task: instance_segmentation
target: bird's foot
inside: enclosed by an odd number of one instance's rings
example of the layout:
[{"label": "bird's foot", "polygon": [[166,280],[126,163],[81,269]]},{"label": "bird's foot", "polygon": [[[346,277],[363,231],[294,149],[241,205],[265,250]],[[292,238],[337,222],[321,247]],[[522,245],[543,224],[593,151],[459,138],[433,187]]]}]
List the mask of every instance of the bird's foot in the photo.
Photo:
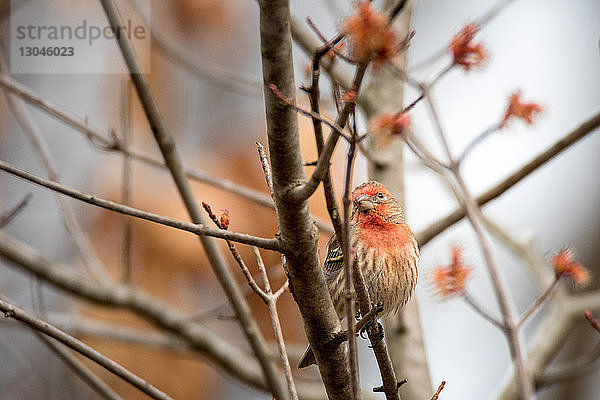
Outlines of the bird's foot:
[{"label": "bird's foot", "polygon": [[374,326],[377,320],[377,316],[383,311],[383,306],[382,302],[377,304],[371,304],[371,308],[369,312],[363,319],[359,321],[358,325],[361,326],[359,330],[361,338],[366,339],[367,332],[371,330]]},{"label": "bird's foot", "polygon": [[383,327],[378,321],[374,324],[366,328],[368,331],[370,341],[371,339],[371,345],[368,347],[372,348],[378,345],[384,338],[384,332]]}]

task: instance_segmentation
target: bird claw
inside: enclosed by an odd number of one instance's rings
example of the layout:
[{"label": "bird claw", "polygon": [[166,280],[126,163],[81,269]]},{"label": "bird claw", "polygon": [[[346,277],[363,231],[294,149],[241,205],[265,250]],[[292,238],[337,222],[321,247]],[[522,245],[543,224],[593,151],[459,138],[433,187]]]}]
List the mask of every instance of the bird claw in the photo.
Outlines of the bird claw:
[{"label": "bird claw", "polygon": [[375,310],[376,314],[372,318],[372,320],[365,325],[359,332],[361,338],[367,339],[367,335],[369,330],[374,326],[373,324],[377,322],[378,328],[375,334],[376,341],[373,346],[380,342],[383,337],[383,329],[381,325],[377,321],[377,315],[382,312],[384,307],[382,302],[377,304],[371,303],[371,311]]},{"label": "bird claw", "polygon": [[384,331],[382,326],[378,321],[377,324],[377,330],[372,333],[372,337],[370,337],[371,341],[371,345],[367,346],[370,348],[373,348],[379,344],[384,338]]},{"label": "bird claw", "polygon": [[359,334],[362,339],[366,339],[368,338],[367,333],[367,327],[365,327],[360,330]]}]

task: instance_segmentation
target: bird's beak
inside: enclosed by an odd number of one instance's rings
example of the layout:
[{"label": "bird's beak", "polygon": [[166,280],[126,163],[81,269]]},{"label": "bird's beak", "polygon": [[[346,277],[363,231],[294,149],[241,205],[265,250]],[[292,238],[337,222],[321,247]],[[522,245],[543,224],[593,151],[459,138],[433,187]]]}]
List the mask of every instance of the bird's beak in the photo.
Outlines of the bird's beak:
[{"label": "bird's beak", "polygon": [[356,198],[354,202],[355,206],[359,212],[365,212],[375,210],[375,206],[371,200],[370,200],[368,195],[364,194],[362,194]]}]

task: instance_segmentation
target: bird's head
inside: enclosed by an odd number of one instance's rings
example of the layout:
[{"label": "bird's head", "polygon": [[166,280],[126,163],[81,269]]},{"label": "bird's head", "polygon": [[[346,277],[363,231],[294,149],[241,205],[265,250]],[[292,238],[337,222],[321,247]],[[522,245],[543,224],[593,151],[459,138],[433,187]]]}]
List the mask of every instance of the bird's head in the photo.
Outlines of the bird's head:
[{"label": "bird's head", "polygon": [[404,222],[404,217],[401,206],[388,190],[381,183],[374,181],[368,181],[356,187],[352,193],[353,209],[353,222],[367,221],[371,223],[392,223],[396,224]]}]

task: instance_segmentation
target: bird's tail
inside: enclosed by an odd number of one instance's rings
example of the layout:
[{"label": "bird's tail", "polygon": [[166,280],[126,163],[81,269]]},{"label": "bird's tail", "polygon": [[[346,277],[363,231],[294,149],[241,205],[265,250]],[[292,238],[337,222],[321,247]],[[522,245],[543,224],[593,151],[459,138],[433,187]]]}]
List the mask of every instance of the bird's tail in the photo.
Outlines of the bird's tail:
[{"label": "bird's tail", "polygon": [[298,368],[301,369],[307,367],[311,365],[316,364],[316,360],[313,352],[311,347],[309,345],[300,360],[298,364]]}]

